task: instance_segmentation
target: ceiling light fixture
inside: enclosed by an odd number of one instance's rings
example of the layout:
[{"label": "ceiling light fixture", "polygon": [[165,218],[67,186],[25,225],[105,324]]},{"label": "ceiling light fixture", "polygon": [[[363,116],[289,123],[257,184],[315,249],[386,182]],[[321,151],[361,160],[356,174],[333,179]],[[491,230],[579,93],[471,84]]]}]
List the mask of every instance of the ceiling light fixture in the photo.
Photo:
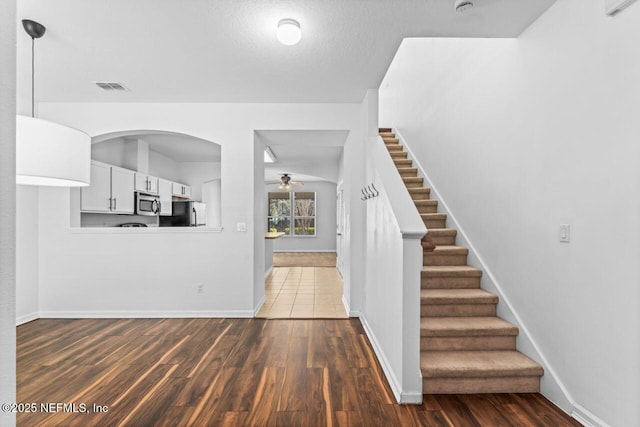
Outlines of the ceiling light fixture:
[{"label": "ceiling light fixture", "polygon": [[474,5],[473,1],[469,0],[455,0],[454,3],[454,7],[455,11],[461,13],[473,8],[475,6]]},{"label": "ceiling light fixture", "polygon": [[289,46],[295,45],[301,40],[302,34],[301,30],[300,23],[293,19],[287,18],[279,21],[277,27],[276,34],[279,41],[283,44]]},{"label": "ceiling light fixture", "polygon": [[277,159],[275,155],[269,146],[265,146],[264,151],[264,162],[267,163],[275,163]]},{"label": "ceiling light fixture", "polygon": [[30,20],[22,20],[23,26],[28,35],[32,38],[32,66],[31,117],[17,115],[16,121],[16,183],[26,185],[72,187],[86,186],[90,183],[91,140],[88,135],[78,130],[55,123],[35,118],[34,109],[35,102],[34,87],[35,75],[34,62],[34,53],[35,39],[43,36],[46,30],[44,26],[37,22]]}]

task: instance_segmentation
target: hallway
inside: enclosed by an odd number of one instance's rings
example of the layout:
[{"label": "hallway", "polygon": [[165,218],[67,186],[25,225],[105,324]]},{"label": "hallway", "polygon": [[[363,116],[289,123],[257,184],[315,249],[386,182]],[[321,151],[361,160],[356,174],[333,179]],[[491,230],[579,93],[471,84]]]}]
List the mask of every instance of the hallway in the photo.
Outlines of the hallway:
[{"label": "hallway", "polygon": [[265,279],[265,287],[266,301],[256,316],[260,318],[348,318],[342,301],[343,287],[342,278],[335,267],[274,267],[272,273]]}]

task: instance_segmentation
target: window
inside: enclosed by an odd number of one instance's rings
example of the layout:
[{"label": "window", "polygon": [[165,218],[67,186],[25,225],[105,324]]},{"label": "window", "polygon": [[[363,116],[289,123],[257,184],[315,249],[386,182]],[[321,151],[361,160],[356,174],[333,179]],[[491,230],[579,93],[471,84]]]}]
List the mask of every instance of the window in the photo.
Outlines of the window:
[{"label": "window", "polygon": [[268,192],[268,230],[271,232],[283,232],[287,235],[292,236],[316,236],[316,230],[315,226],[316,220],[316,192]]}]

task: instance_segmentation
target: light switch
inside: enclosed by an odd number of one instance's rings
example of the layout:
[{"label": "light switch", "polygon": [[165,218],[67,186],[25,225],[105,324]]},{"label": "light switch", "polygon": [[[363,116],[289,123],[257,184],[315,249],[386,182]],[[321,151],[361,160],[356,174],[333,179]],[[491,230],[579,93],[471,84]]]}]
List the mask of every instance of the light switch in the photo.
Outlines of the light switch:
[{"label": "light switch", "polygon": [[559,238],[560,242],[564,242],[566,243],[570,242],[570,225],[568,224],[560,224],[559,233]]},{"label": "light switch", "polygon": [[238,222],[237,225],[237,231],[240,232],[246,232],[247,230],[247,224],[244,222]]}]

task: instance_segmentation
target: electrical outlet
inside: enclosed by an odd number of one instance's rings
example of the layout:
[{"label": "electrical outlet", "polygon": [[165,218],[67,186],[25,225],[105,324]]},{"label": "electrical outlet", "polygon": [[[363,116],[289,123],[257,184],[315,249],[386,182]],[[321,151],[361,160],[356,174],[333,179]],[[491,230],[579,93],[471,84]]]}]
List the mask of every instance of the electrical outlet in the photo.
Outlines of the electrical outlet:
[{"label": "electrical outlet", "polygon": [[203,294],[204,292],[204,284],[202,283],[197,283],[197,293],[199,294]]},{"label": "electrical outlet", "polygon": [[237,231],[240,232],[246,232],[247,230],[247,224],[244,222],[238,222],[237,225]]},{"label": "electrical outlet", "polygon": [[564,242],[566,243],[570,242],[570,225],[568,224],[560,224],[559,233],[559,238],[560,242]]}]

